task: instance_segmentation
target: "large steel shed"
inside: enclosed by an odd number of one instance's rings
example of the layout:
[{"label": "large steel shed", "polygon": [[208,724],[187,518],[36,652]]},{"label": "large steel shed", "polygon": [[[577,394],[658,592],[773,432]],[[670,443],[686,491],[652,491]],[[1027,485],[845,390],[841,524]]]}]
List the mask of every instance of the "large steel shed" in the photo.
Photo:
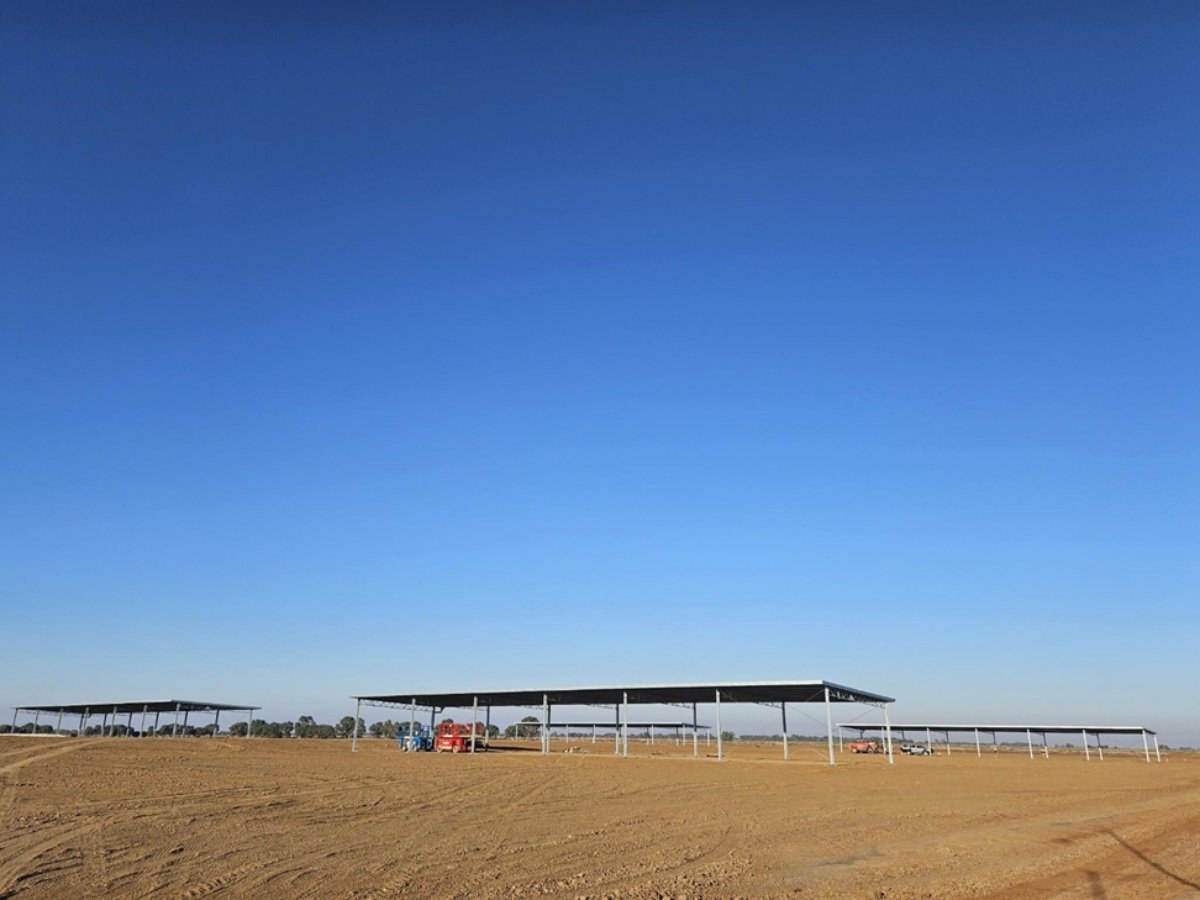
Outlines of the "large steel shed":
[{"label": "large steel shed", "polygon": [[551,722],[552,706],[601,706],[614,708],[614,727],[617,731],[615,753],[628,757],[629,705],[666,705],[692,707],[693,755],[698,755],[698,704],[713,703],[716,711],[717,759],[724,760],[720,717],[722,703],[747,703],[777,707],[781,713],[784,737],[783,754],[788,759],[787,724],[787,703],[823,703],[825,707],[829,765],[835,765],[833,738],[832,703],[859,703],[883,709],[889,762],[893,762],[888,717],[888,705],[895,702],[894,698],[823,680],[644,685],[506,690],[392,693],[355,696],[355,726],[352,750],[357,748],[359,714],[362,704],[410,709],[410,727],[415,725],[417,709],[430,710],[431,722],[438,711],[447,708],[471,708],[476,721],[479,707],[484,707],[488,724],[492,707],[538,707],[543,711],[541,753],[549,753],[547,724]]}]

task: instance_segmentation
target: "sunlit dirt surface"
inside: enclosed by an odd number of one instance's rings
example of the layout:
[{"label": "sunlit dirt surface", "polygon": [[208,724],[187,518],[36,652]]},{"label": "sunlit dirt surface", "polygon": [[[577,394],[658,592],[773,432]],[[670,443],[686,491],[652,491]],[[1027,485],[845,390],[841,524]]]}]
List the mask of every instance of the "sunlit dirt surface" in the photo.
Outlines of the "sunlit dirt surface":
[{"label": "sunlit dirt surface", "polygon": [[210,894],[263,897],[829,897],[1164,898],[1200,896],[1200,757],[1175,752],[1150,765],[1130,752],[1088,762],[1075,752],[1054,752],[1049,759],[963,749],[933,759],[843,755],[833,770],[825,764],[823,744],[793,744],[792,760],[783,763],[778,746],[733,744],[727,762],[690,758],[691,746],[631,744],[630,759],[614,758],[611,742],[579,742],[569,754],[560,740],[549,757],[515,748],[471,755],[400,754],[391,742],[365,740],[353,755],[345,741],[210,739],[45,739],[0,736],[0,897],[198,897]]}]

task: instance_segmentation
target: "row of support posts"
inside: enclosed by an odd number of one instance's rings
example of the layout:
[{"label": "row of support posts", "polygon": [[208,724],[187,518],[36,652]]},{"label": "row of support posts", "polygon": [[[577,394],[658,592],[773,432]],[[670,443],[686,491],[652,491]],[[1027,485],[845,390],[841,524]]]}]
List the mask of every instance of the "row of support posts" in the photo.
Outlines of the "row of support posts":
[{"label": "row of support posts", "polygon": [[[100,737],[115,737],[120,707],[115,705],[111,712],[103,712],[100,730]],[[174,713],[174,721],[172,727],[172,737],[177,737],[179,730],[179,713],[183,710],[183,727],[187,727],[188,711],[182,709],[181,704],[177,704]],[[79,714],[78,735],[83,736],[93,713],[89,707]],[[146,736],[146,719],[149,713],[148,704],[144,704],[141,714],[138,735]],[[135,710],[127,710],[126,728],[129,735],[133,733],[132,724]],[[55,732],[61,732],[65,710],[59,709],[57,713]],[[216,737],[219,731],[220,710],[214,710],[214,728],[212,737]],[[249,709],[248,714],[246,738],[251,736],[254,709]],[[155,710],[153,728],[156,736],[159,732],[160,712]],[[11,730],[16,731],[16,722],[20,709],[14,709],[11,726]],[[41,710],[34,710],[34,730],[39,726]]]}]

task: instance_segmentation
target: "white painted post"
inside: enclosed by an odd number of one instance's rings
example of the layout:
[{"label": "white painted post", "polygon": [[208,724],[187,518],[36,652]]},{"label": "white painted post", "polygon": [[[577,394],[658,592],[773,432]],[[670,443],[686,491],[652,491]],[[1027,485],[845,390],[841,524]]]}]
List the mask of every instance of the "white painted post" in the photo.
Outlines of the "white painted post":
[{"label": "white painted post", "polygon": [[[117,723],[116,717],[118,712],[118,706],[114,706],[110,723],[110,737],[115,737],[115,730]],[[186,714],[185,716],[185,726],[186,724]]]},{"label": "white painted post", "polygon": [[720,691],[716,690],[715,694],[716,714],[717,742],[717,757],[718,761],[723,761],[723,737],[721,728],[720,705]]},{"label": "white painted post", "polygon": [[140,726],[140,737],[145,737],[145,723],[146,717],[148,710],[148,705],[144,705]]},{"label": "white painted post", "polygon": [[1148,764],[1150,762],[1149,749],[1147,734],[1144,728],[1142,732],[1143,741],[1145,753],[1145,760]]},{"label": "white painted post", "polygon": [[827,724],[827,739],[829,763],[832,766],[836,765],[833,744],[832,711],[829,687],[824,687]]},{"label": "white painted post", "polygon": [[1157,762],[1161,763],[1161,756],[1159,748],[1159,744],[1157,734],[1153,734],[1153,738],[1155,754]]},{"label": "white painted post", "polygon": [[415,720],[416,698],[411,698],[410,711],[410,726],[406,743],[406,749],[415,749],[414,739],[415,735]]},{"label": "white painted post", "polygon": [[[219,722],[220,710],[216,710],[214,716],[214,728],[213,737],[216,738],[219,732]],[[143,712],[143,726],[144,724],[145,709]]]},{"label": "white painted post", "polygon": [[473,698],[471,731],[470,752],[476,753],[476,744],[477,716],[478,699],[476,695]]},{"label": "white painted post", "polygon": [[358,729],[359,716],[361,699],[357,698],[356,699],[352,737],[352,752],[356,752],[357,747]]},{"label": "white painted post", "polygon": [[692,705],[693,717],[693,756],[694,758],[698,757],[698,728],[697,705],[694,701]]},{"label": "white painted post", "polygon": [[63,710],[60,709],[58,712],[58,716],[56,726],[56,733],[61,732],[61,726],[63,714]]},{"label": "white painted post", "polygon": [[485,722],[484,743],[485,749],[490,749],[490,703],[485,705]]},{"label": "white painted post", "polygon": [[884,703],[883,707],[886,736],[886,743],[889,765],[894,765],[894,753],[892,733],[888,708],[888,704]]},{"label": "white painted post", "polygon": [[786,712],[786,702],[781,702],[781,709],[783,736],[783,757],[785,761],[789,759],[788,734],[788,730]]},{"label": "white painted post", "polygon": [[1097,739],[1099,758],[1101,762],[1104,759],[1100,733],[1098,731],[1097,735]]},{"label": "white painted post", "polygon": [[979,732],[978,728],[975,728],[974,731],[975,741],[977,749],[977,758],[981,758],[981,750]]},{"label": "white painted post", "polygon": [[622,741],[623,749],[622,754],[624,759],[628,757],[628,722],[629,718],[628,701],[628,693],[623,691],[623,716]]},{"label": "white painted post", "polygon": [[1044,758],[1049,759],[1048,742],[1047,733],[1042,731],[1043,743]]},{"label": "white painted post", "polygon": [[947,757],[951,755],[950,731],[948,729],[945,732],[947,753]]},{"label": "white painted post", "polygon": [[593,722],[593,732],[592,743],[593,745],[597,743],[597,734],[598,730],[597,725]]},{"label": "white painted post", "polygon": [[543,719],[541,733],[541,751],[544,756],[549,752],[548,732],[549,720],[549,706],[548,695],[543,694]]},{"label": "white painted post", "polygon": [[1029,755],[1030,759],[1034,759],[1031,731],[1027,728],[1027,739],[1028,743]]},{"label": "white painted post", "polygon": [[40,718],[40,710],[35,710],[34,728],[32,734],[36,735],[39,722]]},{"label": "white painted post", "polygon": [[931,729],[927,728],[927,748],[932,756],[933,753],[932,746]]},{"label": "white painted post", "polygon": [[159,731],[160,711],[156,711],[155,716],[154,724],[154,728],[155,736],[159,736],[158,729]]},{"label": "white painted post", "polygon": [[1090,761],[1090,749],[1088,741],[1086,729],[1082,731],[1083,744],[1085,752],[1085,761]]}]

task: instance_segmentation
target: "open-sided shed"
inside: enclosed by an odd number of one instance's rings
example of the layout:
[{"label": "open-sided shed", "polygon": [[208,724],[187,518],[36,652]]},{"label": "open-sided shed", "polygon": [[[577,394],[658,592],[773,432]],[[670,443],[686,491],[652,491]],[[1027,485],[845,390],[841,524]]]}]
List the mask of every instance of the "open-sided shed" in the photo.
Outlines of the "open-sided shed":
[{"label": "open-sided shed", "polygon": [[101,734],[115,735],[118,715],[128,715],[127,727],[132,731],[133,715],[141,714],[140,732],[145,733],[146,718],[149,714],[154,713],[154,728],[157,735],[160,715],[166,712],[174,715],[172,736],[178,735],[179,715],[183,715],[182,725],[186,727],[189,714],[212,714],[217,727],[222,712],[247,712],[247,738],[251,735],[251,724],[253,713],[261,708],[247,705],[170,699],[76,704],[43,704],[14,706],[13,729],[20,713],[33,713],[35,728],[42,714],[57,715],[56,730],[61,729],[63,715],[79,716],[79,732],[82,733],[93,716],[101,716]]},{"label": "open-sided shed", "polygon": [[932,748],[933,733],[944,735],[948,754],[950,750],[950,734],[973,733],[977,757],[982,755],[980,734],[991,734],[995,746],[997,734],[1018,734],[1026,736],[1030,758],[1034,757],[1033,735],[1041,736],[1043,755],[1049,756],[1047,734],[1081,736],[1086,759],[1090,761],[1089,735],[1096,735],[1096,746],[1101,762],[1104,758],[1100,735],[1142,735],[1146,762],[1150,762],[1150,748],[1149,739],[1153,738],[1155,759],[1161,762],[1157,733],[1143,726],[1063,725],[1010,725],[976,724],[906,723],[838,723],[839,743],[843,729],[857,731],[860,736],[868,732],[882,731],[886,728],[904,735],[910,731],[925,732],[927,745]]},{"label": "open-sided shed", "polygon": [[357,725],[362,704],[410,709],[410,724],[415,724],[418,709],[430,711],[431,726],[438,711],[448,708],[471,709],[477,720],[479,707],[483,707],[488,724],[493,707],[528,707],[542,709],[542,753],[549,753],[548,728],[553,706],[591,706],[606,707],[614,709],[615,753],[628,756],[629,706],[634,705],[664,705],[690,707],[692,711],[693,754],[698,756],[698,704],[714,704],[718,760],[725,758],[721,730],[721,705],[730,703],[755,704],[779,708],[784,729],[783,756],[788,759],[787,724],[787,704],[823,703],[825,707],[829,763],[834,766],[832,703],[859,703],[883,709],[889,761],[893,761],[890,733],[886,728],[888,709],[894,698],[823,680],[615,686],[599,687],[394,693],[356,696],[353,749],[357,748]]}]

